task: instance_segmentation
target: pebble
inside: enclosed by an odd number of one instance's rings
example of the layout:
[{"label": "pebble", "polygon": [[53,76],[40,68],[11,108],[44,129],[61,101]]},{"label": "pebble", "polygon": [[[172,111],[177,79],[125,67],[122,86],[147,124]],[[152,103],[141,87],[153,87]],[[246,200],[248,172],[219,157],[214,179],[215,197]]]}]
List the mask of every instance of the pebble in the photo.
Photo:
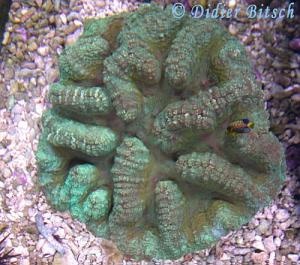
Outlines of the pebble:
[{"label": "pebble", "polygon": [[263,252],[259,253],[252,253],[251,258],[254,263],[262,265],[265,264],[266,261],[268,257],[267,253]]},{"label": "pebble", "polygon": [[274,242],[275,245],[279,248],[281,245],[281,239],[279,237],[275,237]]},{"label": "pebble", "polygon": [[55,254],[56,250],[46,241],[43,245],[41,250],[43,254],[43,255],[47,255],[52,256]]},{"label": "pebble", "polygon": [[42,58],[43,57],[37,56],[36,56],[34,60],[35,63],[39,69],[44,69],[44,62]]},{"label": "pebble", "polygon": [[44,87],[46,85],[46,81],[44,76],[40,76],[39,78],[38,76],[38,82],[37,80],[38,84],[39,85],[41,85],[39,86]]},{"label": "pebble", "polygon": [[268,237],[264,239],[263,238],[263,242],[265,249],[269,252],[271,252],[276,250],[276,246],[273,239],[274,239],[273,236],[270,236]]},{"label": "pebble", "polygon": [[228,254],[224,253],[223,254],[220,259],[221,261],[225,261],[230,260],[230,256]]},{"label": "pebble", "polygon": [[36,64],[33,62],[24,62],[22,66],[22,68],[26,68],[32,70],[36,69]]},{"label": "pebble", "polygon": [[263,241],[256,241],[252,244],[252,248],[253,247],[260,250],[265,251],[265,248],[262,242]]},{"label": "pebble", "polygon": [[269,265],[275,265],[275,256],[276,256],[275,252],[271,252],[269,256]]},{"label": "pebble", "polygon": [[13,79],[15,71],[16,70],[11,67],[8,67],[4,69],[4,78],[8,80]]},{"label": "pebble", "polygon": [[5,46],[6,45],[10,42],[10,33],[7,31],[6,31],[3,36],[2,44]]},{"label": "pebble", "polygon": [[65,40],[66,45],[70,45],[75,43],[78,39],[82,32],[82,31],[83,30],[79,29],[77,30],[73,33],[69,35],[66,38],[66,42]]},{"label": "pebble", "polygon": [[245,241],[250,242],[254,241],[255,235],[255,231],[247,231],[244,235],[244,237]]},{"label": "pebble", "polygon": [[46,74],[46,79],[49,84],[53,83],[58,80],[59,73],[57,68],[52,68],[48,70]]},{"label": "pebble", "polygon": [[280,75],[276,75],[275,78],[275,82],[279,84],[284,87],[288,87],[291,83],[291,78],[289,78],[289,77],[282,74],[278,74]]},{"label": "pebble", "polygon": [[251,252],[251,249],[249,248],[234,248],[233,250],[233,254],[236,255],[245,255],[250,252]]},{"label": "pebble", "polygon": [[36,3],[38,7],[41,7],[43,3],[43,0],[35,0]]},{"label": "pebble", "polygon": [[106,4],[104,0],[100,0],[96,1],[96,6],[100,8],[106,7],[105,6]]},{"label": "pebble", "polygon": [[65,255],[61,256],[60,254],[56,253],[56,256],[55,254],[54,259],[52,265],[79,265],[75,258],[73,253],[72,252],[69,248],[66,248],[66,252]]},{"label": "pebble", "polygon": [[284,231],[285,230],[289,227],[290,227],[290,226],[292,222],[291,220],[287,219],[287,221],[279,223],[278,227],[282,230]]},{"label": "pebble", "polygon": [[278,209],[277,214],[276,212],[275,217],[279,222],[283,222],[286,221],[289,217],[290,216],[287,210],[285,209]]},{"label": "pebble", "polygon": [[262,234],[268,234],[266,233],[270,230],[270,226],[271,222],[264,219],[262,219],[258,227],[257,226],[258,231]]},{"label": "pebble", "polygon": [[[78,20],[79,16],[77,12],[75,12],[71,11],[67,16],[67,20],[69,21]],[[80,23],[82,24],[81,21]]]},{"label": "pebble", "polygon": [[300,50],[300,38],[296,38],[294,39],[289,42],[289,47],[293,50],[299,52]]},{"label": "pebble", "polygon": [[61,20],[63,24],[66,24],[67,22],[67,18],[65,14],[61,14],[60,17]]},{"label": "pebble", "polygon": [[234,24],[230,24],[228,29],[231,34],[235,36],[236,34],[237,36],[238,30],[238,29]]},{"label": "pebble", "polygon": [[39,47],[37,50],[38,54],[42,56],[44,56],[48,55],[49,51],[49,47],[47,46],[41,46],[43,47]]},{"label": "pebble", "polygon": [[299,255],[295,254],[289,254],[287,255],[288,259],[289,259],[293,262],[298,262],[299,260]]},{"label": "pebble", "polygon": [[291,98],[292,101],[296,102],[300,102],[300,93],[296,93],[298,94],[294,94]]},{"label": "pebble", "polygon": [[61,239],[65,238],[66,234],[66,232],[64,231],[65,230],[59,227],[56,232],[55,235],[56,235]]}]

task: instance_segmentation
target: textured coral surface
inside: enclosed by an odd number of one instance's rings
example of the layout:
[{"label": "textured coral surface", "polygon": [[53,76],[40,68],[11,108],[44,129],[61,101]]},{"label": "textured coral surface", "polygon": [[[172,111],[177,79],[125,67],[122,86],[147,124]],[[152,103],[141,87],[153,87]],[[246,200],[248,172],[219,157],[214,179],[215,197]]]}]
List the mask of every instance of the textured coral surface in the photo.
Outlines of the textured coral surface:
[{"label": "textured coral surface", "polygon": [[[175,259],[186,253],[208,247],[231,229],[237,228],[248,221],[257,210],[269,203],[276,194],[284,178],[284,158],[279,142],[269,131],[268,115],[264,109],[261,90],[255,82],[243,47],[214,20],[196,20],[186,16],[180,20],[173,18],[170,7],[164,10],[155,5],[143,7],[131,14],[123,14],[98,20],[91,20],[86,23],[84,33],[76,43],[66,48],[60,57],[60,82],[52,85],[49,94],[49,99],[54,107],[43,114],[43,132],[40,138],[37,156],[39,168],[39,181],[50,203],[58,210],[69,211],[73,217],[85,223],[94,234],[113,240],[121,250],[135,258],[150,258]],[[249,133],[233,135],[226,132],[227,126],[232,122],[246,117],[255,123],[254,129]]]}]

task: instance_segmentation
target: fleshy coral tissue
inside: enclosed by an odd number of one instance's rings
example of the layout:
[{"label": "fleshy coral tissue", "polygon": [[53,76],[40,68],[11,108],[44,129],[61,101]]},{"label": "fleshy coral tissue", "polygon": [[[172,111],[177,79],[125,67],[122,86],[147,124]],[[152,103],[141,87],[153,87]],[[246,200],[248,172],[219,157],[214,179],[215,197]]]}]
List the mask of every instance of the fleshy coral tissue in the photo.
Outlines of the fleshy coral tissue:
[{"label": "fleshy coral tissue", "polygon": [[[39,168],[39,181],[49,202],[60,211],[69,211],[74,218],[86,224],[95,235],[113,240],[123,252],[137,259],[148,258],[175,259],[187,253],[208,247],[222,236],[246,223],[260,209],[268,204],[276,195],[285,176],[285,161],[282,149],[277,139],[269,130],[268,114],[264,109],[262,91],[256,83],[243,46],[224,29],[217,21],[208,19],[195,20],[186,15],[181,20],[173,18],[170,7],[163,9],[156,5],[147,5],[139,8],[136,12],[123,14],[86,22],[84,32],[76,43],[67,47],[59,58],[60,82],[52,85],[49,92],[49,99],[53,107],[45,112],[42,119],[43,129],[36,154]],[[247,132],[233,135],[226,132],[232,122],[245,118],[254,123],[255,127]]]}]

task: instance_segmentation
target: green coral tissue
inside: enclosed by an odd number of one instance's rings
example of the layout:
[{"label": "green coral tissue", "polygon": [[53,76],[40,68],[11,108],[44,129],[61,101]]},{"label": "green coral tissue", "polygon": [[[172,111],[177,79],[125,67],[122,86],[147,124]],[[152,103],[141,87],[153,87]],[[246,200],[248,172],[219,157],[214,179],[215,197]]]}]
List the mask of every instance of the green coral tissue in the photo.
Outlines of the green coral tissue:
[{"label": "green coral tissue", "polygon": [[[48,97],[53,106],[43,114],[42,121],[43,129],[36,154],[39,170],[39,182],[48,200],[55,209],[70,212],[73,217],[84,223],[97,236],[109,239],[116,243],[120,250],[136,259],[175,259],[187,253],[209,247],[222,236],[248,222],[257,211],[271,202],[280,188],[285,176],[285,161],[282,149],[276,137],[269,132],[269,123],[260,88],[256,83],[243,46],[224,29],[216,20],[196,19],[186,16],[178,20],[171,15],[171,7],[163,9],[157,5],[145,5],[134,12],[87,21],[82,35],[76,43],[65,48],[59,59],[60,81],[51,85]],[[256,126],[245,133],[228,133],[229,124],[248,118]]]}]

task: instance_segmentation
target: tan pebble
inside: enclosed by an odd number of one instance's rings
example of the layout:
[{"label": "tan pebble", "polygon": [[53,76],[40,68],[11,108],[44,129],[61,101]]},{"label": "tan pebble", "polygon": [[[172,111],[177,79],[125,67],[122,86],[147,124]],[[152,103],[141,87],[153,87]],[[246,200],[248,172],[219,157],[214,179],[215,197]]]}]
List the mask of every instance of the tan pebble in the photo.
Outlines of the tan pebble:
[{"label": "tan pebble", "polygon": [[28,249],[22,246],[18,246],[14,248],[14,254],[19,254],[23,256],[24,258],[24,256],[28,256],[29,254]]},{"label": "tan pebble", "polygon": [[9,52],[13,54],[15,54],[17,50],[16,47],[16,45],[12,43],[8,46],[8,48]]},{"label": "tan pebble", "polygon": [[47,12],[51,12],[52,11],[54,7],[51,0],[46,0],[44,4],[42,6],[45,10]]},{"label": "tan pebble", "polygon": [[271,252],[269,256],[269,261],[268,259],[269,264],[267,265],[275,265],[275,259],[276,255],[275,252]]},{"label": "tan pebble", "polygon": [[273,239],[273,236],[268,236],[270,237],[265,238],[263,241],[264,246],[268,252],[271,252],[276,250],[276,246]]},{"label": "tan pebble", "polygon": [[81,29],[76,30],[73,34],[68,35],[65,42],[67,44],[65,45],[70,45],[76,42],[81,34]]},{"label": "tan pebble", "polygon": [[34,26],[34,22],[37,22],[40,18],[40,14],[41,13],[37,12],[33,14],[30,20],[26,21],[26,25],[29,29],[29,27],[33,27]]},{"label": "tan pebble", "polygon": [[261,221],[257,229],[258,229],[261,234],[266,234],[268,231],[270,227],[270,222],[264,219],[262,220]]},{"label": "tan pebble", "polygon": [[25,8],[24,8],[22,9],[21,10],[21,15],[24,16],[29,12],[29,10]]},{"label": "tan pebble", "polygon": [[10,86],[11,84],[11,89],[12,93],[14,93],[18,92],[19,88],[19,85],[17,81],[12,80]]},{"label": "tan pebble", "polygon": [[54,30],[50,30],[45,36],[45,39],[52,39],[55,35],[55,31]]},{"label": "tan pebble", "polygon": [[5,32],[3,36],[3,40],[2,43],[5,47],[10,41],[10,33],[9,32]]},{"label": "tan pebble", "polygon": [[278,247],[282,246],[281,245],[281,239],[279,237],[275,237],[274,242],[274,244]]},{"label": "tan pebble", "polygon": [[22,263],[20,264],[25,265],[30,265],[30,259],[28,258],[22,257]]},{"label": "tan pebble", "polygon": [[18,24],[22,21],[21,20],[18,16],[21,14],[13,14],[9,15],[10,20],[14,23],[17,24]]},{"label": "tan pebble", "polygon": [[3,156],[6,152],[7,151],[3,148],[1,148],[0,151],[0,156]]},{"label": "tan pebble", "polygon": [[250,232],[246,232],[244,235],[244,237],[245,241],[249,241],[252,242],[254,240],[255,236],[255,231],[248,231]]},{"label": "tan pebble", "polygon": [[70,21],[76,20],[79,19],[79,14],[76,12],[73,11],[71,12],[67,15],[67,20]]},{"label": "tan pebble", "polygon": [[57,232],[54,234],[56,235],[61,239],[65,238],[66,234],[64,230],[65,229],[59,228],[58,228]]},{"label": "tan pebble", "polygon": [[228,254],[224,253],[223,254],[220,259],[221,261],[225,261],[230,260],[230,256]]},{"label": "tan pebble", "polygon": [[245,242],[244,241],[242,237],[238,237],[236,241],[237,244],[241,245]]},{"label": "tan pebble", "polygon": [[267,253],[263,252],[259,253],[252,253],[251,258],[254,263],[262,265],[263,263],[264,265],[268,257]]},{"label": "tan pebble", "polygon": [[20,3],[16,2],[13,2],[11,6],[11,10],[16,10],[20,8]]},{"label": "tan pebble", "polygon": [[82,26],[83,25],[82,22],[76,19],[75,21],[74,19],[74,25],[78,27]]},{"label": "tan pebble", "polygon": [[104,0],[100,0],[96,2],[96,6],[100,8],[106,7],[105,6],[106,4]]},{"label": "tan pebble", "polygon": [[241,255],[243,256],[247,254],[247,253],[251,253],[251,249],[249,248],[234,248],[232,253],[235,255]]},{"label": "tan pebble", "polygon": [[31,74],[35,73],[30,69],[25,68],[23,69],[19,72],[19,75],[22,77],[28,77],[33,75]]},{"label": "tan pebble", "polygon": [[78,253],[79,251],[78,247],[74,244],[74,240],[72,237],[72,240],[68,242],[68,246],[69,246],[73,253]]},{"label": "tan pebble", "polygon": [[36,64],[33,62],[26,61],[28,62],[24,62],[22,65],[22,68],[27,68],[31,70],[37,69],[36,68]]},{"label": "tan pebble", "polygon": [[19,48],[16,52],[16,56],[19,60],[23,60],[24,58],[24,54],[23,53]]},{"label": "tan pebble", "polygon": [[52,83],[57,80],[59,75],[58,70],[59,69],[55,69],[51,68],[53,69],[49,69],[46,74],[46,79],[48,83]]},{"label": "tan pebble", "polygon": [[38,56],[36,56],[34,60],[36,64],[39,69],[43,69],[44,67],[44,63],[42,57]]},{"label": "tan pebble", "polygon": [[64,263],[63,264],[63,259],[61,255],[58,253],[56,253],[53,260],[52,265],[63,265]]},{"label": "tan pebble", "polygon": [[66,248],[66,252],[62,259],[62,265],[66,264],[71,265],[77,265],[79,264],[75,258],[73,253],[72,252],[69,248]]},{"label": "tan pebble", "polygon": [[8,80],[13,78],[15,73],[15,69],[14,69],[10,67],[6,67],[4,70],[4,78]]},{"label": "tan pebble", "polygon": [[46,78],[45,80],[44,76],[40,76],[38,79],[38,84],[41,86],[45,86],[46,84]]},{"label": "tan pebble", "polygon": [[289,254],[287,255],[288,259],[289,259],[293,262],[298,262],[299,260],[299,256],[296,254]]},{"label": "tan pebble", "polygon": [[55,22],[55,17],[56,16],[52,15],[50,16],[49,17],[49,23],[54,24]]},{"label": "tan pebble", "polygon": [[49,255],[51,256],[55,254],[56,250],[46,241],[44,245],[42,246],[42,250],[41,248],[43,254],[45,255]]},{"label": "tan pebble", "polygon": [[43,1],[41,0],[35,0],[35,1],[39,8],[40,7],[41,7],[43,3]]},{"label": "tan pebble", "polygon": [[35,8],[32,8],[28,9],[24,9],[20,12],[22,13],[23,10],[23,13],[21,17],[21,22],[23,23],[27,21],[29,21],[29,20],[36,12]]},{"label": "tan pebble", "polygon": [[228,28],[228,29],[230,33],[230,34],[235,35],[238,33],[238,29],[234,24],[230,24]]},{"label": "tan pebble", "polygon": [[65,35],[67,35],[75,31],[77,28],[73,22],[72,22],[66,27],[64,27],[64,31],[63,31]]},{"label": "tan pebble", "polygon": [[11,176],[11,170],[10,169],[6,167],[6,168],[3,169],[2,172],[4,178],[7,179]]},{"label": "tan pebble", "polygon": [[285,209],[280,209],[276,211],[275,217],[276,219],[281,222],[286,221],[289,217],[290,216],[287,210]]},{"label": "tan pebble", "polygon": [[63,24],[66,24],[67,22],[67,18],[65,14],[61,14],[60,17],[61,20]]},{"label": "tan pebble", "polygon": [[265,248],[262,242],[260,241],[256,241],[252,244],[252,248],[253,247],[260,250],[265,251]]},{"label": "tan pebble", "polygon": [[37,82],[36,83],[36,78],[32,77],[30,79],[30,84],[33,84],[31,85],[36,86]]},{"label": "tan pebble", "polygon": [[296,102],[300,102],[300,93],[296,93],[298,94],[294,94],[291,98],[291,100]]},{"label": "tan pebble", "polygon": [[43,47],[39,47],[37,50],[37,51],[41,56],[45,56],[48,55],[49,51],[49,47],[45,46],[41,46]]}]

